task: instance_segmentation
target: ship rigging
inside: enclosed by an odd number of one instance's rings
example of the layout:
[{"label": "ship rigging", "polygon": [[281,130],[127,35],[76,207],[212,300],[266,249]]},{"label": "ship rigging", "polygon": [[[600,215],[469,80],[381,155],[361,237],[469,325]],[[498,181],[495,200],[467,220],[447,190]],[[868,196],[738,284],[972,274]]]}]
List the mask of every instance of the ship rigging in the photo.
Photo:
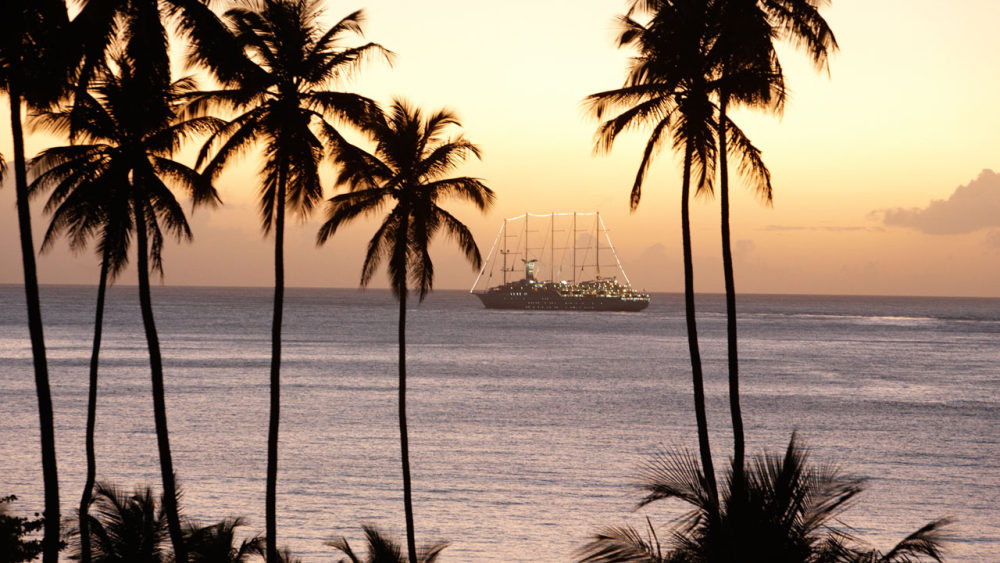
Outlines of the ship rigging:
[{"label": "ship rigging", "polygon": [[[505,219],[471,291],[481,300],[486,308],[510,309],[637,311],[647,308],[650,295],[633,289],[612,243],[605,224],[598,212],[588,213],[525,214]],[[601,276],[602,252],[609,252],[611,260],[604,260],[605,271],[615,268],[615,275]],[[567,257],[571,271],[567,279],[561,279]],[[557,243],[557,233],[565,234],[563,243]],[[580,229],[592,217],[592,227]],[[517,272],[523,272],[523,277],[512,281]],[[617,281],[619,274],[625,283]],[[547,273],[548,281],[541,279]],[[477,289],[481,283],[486,289]],[[542,233],[533,238],[532,233]],[[555,259],[559,250],[560,260]],[[500,284],[491,287],[491,282]],[[496,275],[498,265],[500,274]]]}]

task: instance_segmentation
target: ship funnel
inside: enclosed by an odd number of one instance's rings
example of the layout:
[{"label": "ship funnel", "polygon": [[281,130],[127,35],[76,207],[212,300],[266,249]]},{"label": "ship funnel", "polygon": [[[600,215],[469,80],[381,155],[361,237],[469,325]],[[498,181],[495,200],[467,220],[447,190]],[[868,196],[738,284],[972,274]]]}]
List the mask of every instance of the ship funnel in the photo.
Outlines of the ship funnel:
[{"label": "ship funnel", "polygon": [[525,267],[525,279],[528,281],[535,281],[535,271],[537,263],[537,259],[532,259],[530,260],[523,260]]}]

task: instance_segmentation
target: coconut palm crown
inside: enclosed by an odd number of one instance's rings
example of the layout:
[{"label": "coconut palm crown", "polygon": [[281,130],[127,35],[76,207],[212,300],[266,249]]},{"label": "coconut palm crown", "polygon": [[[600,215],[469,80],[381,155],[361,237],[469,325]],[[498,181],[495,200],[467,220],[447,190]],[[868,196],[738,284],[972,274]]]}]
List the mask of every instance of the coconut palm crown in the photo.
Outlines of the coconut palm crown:
[{"label": "coconut palm crown", "polygon": [[[162,502],[158,503],[150,487],[139,487],[130,494],[108,483],[97,483],[88,518],[90,522],[89,529],[92,560],[96,563],[163,563],[166,559],[167,528]],[[78,530],[70,536],[75,540],[70,543],[70,559],[81,559],[80,534]]]},{"label": "coconut palm crown", "polygon": [[386,261],[392,289],[397,298],[403,298],[409,285],[415,287],[421,301],[433,287],[433,266],[429,252],[429,242],[440,230],[454,238],[475,269],[481,267],[481,257],[471,232],[459,220],[439,206],[440,199],[452,197],[465,201],[484,211],[492,205],[496,195],[479,179],[471,177],[443,177],[469,156],[480,157],[480,149],[460,135],[453,138],[445,137],[449,128],[460,125],[456,115],[448,110],[442,110],[428,116],[398,98],[384,117],[373,119],[366,127],[377,145],[373,154],[346,144],[337,149],[336,163],[341,167],[336,183],[350,190],[329,200],[328,219],[320,228],[317,241],[322,244],[343,225],[361,216],[377,214],[387,205],[393,206],[370,241],[362,270],[361,286],[368,285],[382,263]]},{"label": "coconut palm crown", "polygon": [[[922,561],[941,561],[946,519],[932,521],[906,537],[886,553],[862,545],[839,519],[863,489],[864,480],[841,473],[836,467],[815,464],[793,434],[784,455],[762,454],[753,457],[744,472],[729,471],[722,492],[722,503],[718,519],[713,516],[714,504],[697,460],[684,453],[666,452],[657,455],[644,466],[640,478],[641,488],[645,494],[636,508],[664,501],[678,501],[688,508],[667,533],[658,536],[649,519],[645,533],[629,525],[605,528],[597,533],[578,553],[578,563],[616,563],[620,562],[671,563],[915,563]],[[741,475],[745,482],[735,483],[737,475]]]},{"label": "coconut palm crown", "polygon": [[301,216],[307,216],[323,196],[318,166],[327,155],[324,146],[339,146],[343,138],[335,125],[344,123],[359,126],[378,110],[377,104],[365,96],[337,90],[337,85],[347,79],[374,55],[391,59],[391,53],[378,44],[369,42],[356,47],[341,47],[341,43],[347,34],[361,34],[365,18],[362,10],[351,13],[326,30],[319,27],[322,3],[317,0],[248,0],[226,12],[225,18],[245,57],[242,73],[225,83],[224,89],[203,92],[192,98],[188,113],[204,114],[222,111],[237,114],[226,126],[211,137],[201,150],[198,161],[205,175],[214,179],[252,148],[262,144],[264,156],[260,194],[261,226],[266,233],[277,227],[286,205]]}]

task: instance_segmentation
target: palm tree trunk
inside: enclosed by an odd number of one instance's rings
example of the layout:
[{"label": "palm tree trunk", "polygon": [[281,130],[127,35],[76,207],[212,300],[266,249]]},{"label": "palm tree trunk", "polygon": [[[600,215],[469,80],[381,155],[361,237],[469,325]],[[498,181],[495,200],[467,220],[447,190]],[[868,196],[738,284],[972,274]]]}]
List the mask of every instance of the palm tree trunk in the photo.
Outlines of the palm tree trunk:
[{"label": "palm tree trunk", "polygon": [[39,416],[40,438],[45,503],[44,514],[43,563],[57,563],[60,539],[60,515],[57,466],[54,431],[54,418],[48,374],[35,259],[30,220],[23,132],[21,117],[21,96],[15,80],[11,80],[8,92],[10,103],[15,163],[16,203],[18,218],[29,330],[32,351]]},{"label": "palm tree trunk", "polygon": [[88,403],[86,430],[86,461],[87,467],[86,480],[80,504],[79,515],[79,526],[81,546],[81,563],[91,563],[89,521],[88,512],[92,497],[96,476],[95,436],[96,408],[97,401],[99,356],[102,334],[104,306],[108,273],[108,252],[104,251],[102,259],[95,316],[94,335],[90,365]]},{"label": "palm tree trunk", "polygon": [[692,148],[690,140],[686,147],[684,160],[681,210],[685,290],[686,320],[691,363],[695,410],[698,433],[700,455],[708,491],[711,496],[713,507],[713,514],[717,512],[718,500],[715,476],[710,447],[703,384],[703,375],[697,335],[693,274],[693,266],[690,225],[689,203],[692,154]]},{"label": "palm tree trunk", "polygon": [[399,349],[399,368],[398,401],[402,468],[404,491],[404,507],[406,526],[409,563],[417,563],[416,552],[414,522],[412,504],[412,492],[409,462],[408,439],[406,412],[406,370],[405,335],[407,291],[405,278],[402,282],[399,298],[399,327],[398,331]]},{"label": "palm tree trunk", "polygon": [[283,245],[286,185],[287,179],[287,159],[280,163],[278,183],[277,205],[275,221],[275,286],[273,306],[272,333],[272,352],[270,374],[270,407],[267,452],[266,499],[266,545],[267,563],[279,563],[276,535],[276,496],[278,465],[278,447],[280,412],[280,380],[281,342],[284,284],[283,257]]},{"label": "palm tree trunk", "polygon": [[149,277],[148,252],[145,211],[138,195],[133,193],[133,207],[135,216],[140,307],[148,346],[150,361],[154,417],[163,488],[163,506],[167,517],[169,533],[174,550],[174,560],[178,563],[187,563],[186,551],[179,518],[178,499],[169,441],[166,411],[161,353],[153,315]]},{"label": "palm tree trunk", "polygon": [[730,214],[728,172],[727,138],[725,129],[727,104],[727,97],[723,94],[720,104],[720,116],[718,124],[719,157],[720,171],[720,195],[723,263],[726,295],[728,354],[730,408],[734,439],[734,482],[742,483],[745,461],[745,450],[744,433],[739,394],[739,371],[735,290],[730,228]]}]

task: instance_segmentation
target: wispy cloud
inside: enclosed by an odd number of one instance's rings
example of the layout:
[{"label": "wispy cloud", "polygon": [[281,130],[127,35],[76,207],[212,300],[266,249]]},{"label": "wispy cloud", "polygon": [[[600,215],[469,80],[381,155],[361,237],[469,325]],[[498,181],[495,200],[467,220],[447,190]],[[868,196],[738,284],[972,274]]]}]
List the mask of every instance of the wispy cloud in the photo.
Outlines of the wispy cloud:
[{"label": "wispy cloud", "polygon": [[884,225],[907,227],[929,234],[963,234],[1000,226],[1000,175],[988,169],[982,171],[978,178],[966,185],[958,187],[947,200],[932,200],[926,208],[901,208],[877,210],[872,214],[881,218]]},{"label": "wispy cloud", "polygon": [[985,244],[996,252],[1000,252],[1000,230],[995,230],[988,233],[985,240]]},{"label": "wispy cloud", "polygon": [[885,229],[881,227],[861,226],[806,226],[784,225],[768,225],[762,229],[768,231],[814,231],[837,232],[883,232]]}]

